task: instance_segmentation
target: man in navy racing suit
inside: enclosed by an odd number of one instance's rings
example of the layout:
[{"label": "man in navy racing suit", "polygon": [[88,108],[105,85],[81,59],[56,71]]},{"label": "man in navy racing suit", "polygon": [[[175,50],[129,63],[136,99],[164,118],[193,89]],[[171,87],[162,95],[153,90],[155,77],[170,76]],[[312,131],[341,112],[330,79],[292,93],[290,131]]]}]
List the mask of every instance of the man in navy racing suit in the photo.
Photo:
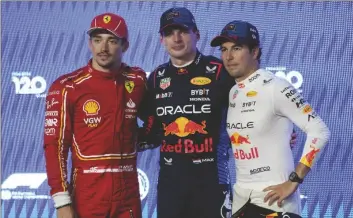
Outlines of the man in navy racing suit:
[{"label": "man in navy racing suit", "polygon": [[170,61],[157,67],[150,75],[148,81],[148,93],[144,104],[145,108],[141,108],[141,119],[145,121],[145,130],[140,140],[160,147],[160,171],[158,184],[157,211],[158,218],[224,218],[230,216],[230,184],[228,170],[228,151],[230,144],[225,128],[225,123],[221,124],[221,118],[228,100],[228,93],[234,82],[224,70],[222,62],[213,56],[205,56],[197,50],[196,44],[200,36],[192,13],[185,8],[172,8],[162,14],[160,26],[161,40],[170,56]]}]

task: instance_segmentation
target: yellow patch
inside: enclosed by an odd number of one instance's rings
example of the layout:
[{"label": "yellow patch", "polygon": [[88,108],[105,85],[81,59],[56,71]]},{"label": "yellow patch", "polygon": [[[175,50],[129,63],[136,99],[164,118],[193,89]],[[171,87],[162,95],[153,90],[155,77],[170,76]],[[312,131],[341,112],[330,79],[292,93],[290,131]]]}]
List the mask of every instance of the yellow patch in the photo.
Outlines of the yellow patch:
[{"label": "yellow patch", "polygon": [[132,93],[133,90],[135,85],[133,81],[125,81],[125,86],[126,90],[130,93]]},{"label": "yellow patch", "polygon": [[86,101],[83,106],[83,110],[86,114],[87,116],[96,115],[97,115],[99,110],[100,110],[100,106],[98,102],[92,99],[90,99]]},{"label": "yellow patch", "polygon": [[210,79],[206,77],[195,77],[190,80],[191,84],[198,85],[205,85],[211,83],[211,79]]},{"label": "yellow patch", "polygon": [[103,22],[107,24],[108,23],[111,21],[111,16],[107,15],[106,14],[103,18]]},{"label": "yellow patch", "polygon": [[303,113],[306,114],[311,112],[312,110],[311,106],[307,105],[306,105],[303,110]]},{"label": "yellow patch", "polygon": [[257,95],[257,92],[255,91],[250,91],[245,95],[248,97],[253,97]]}]

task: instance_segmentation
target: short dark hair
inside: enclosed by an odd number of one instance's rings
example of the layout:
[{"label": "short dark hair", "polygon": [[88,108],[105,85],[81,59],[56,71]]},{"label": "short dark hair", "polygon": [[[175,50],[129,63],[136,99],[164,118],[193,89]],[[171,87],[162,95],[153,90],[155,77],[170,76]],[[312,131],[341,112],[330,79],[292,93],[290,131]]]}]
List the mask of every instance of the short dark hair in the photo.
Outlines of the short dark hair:
[{"label": "short dark hair", "polygon": [[197,27],[196,26],[189,29],[186,28],[182,26],[177,25],[173,26],[175,25],[171,26],[170,26],[163,29],[160,33],[161,37],[162,36],[166,35],[164,34],[166,31],[167,30],[174,29],[178,29],[191,30],[195,33],[199,31]]},{"label": "short dark hair", "polygon": [[121,38],[117,37],[109,31],[105,29],[98,29],[93,31],[89,34],[90,38],[91,39],[97,35],[100,34],[110,34],[118,40],[121,44],[122,45],[126,43],[127,41],[127,39],[125,38]]},{"label": "short dark hair", "polygon": [[260,48],[259,44],[249,43],[251,44],[247,44],[248,47],[250,51],[255,50],[253,49],[258,48],[259,50],[259,52],[256,58],[259,62],[260,64],[260,60],[262,53],[262,48]]}]

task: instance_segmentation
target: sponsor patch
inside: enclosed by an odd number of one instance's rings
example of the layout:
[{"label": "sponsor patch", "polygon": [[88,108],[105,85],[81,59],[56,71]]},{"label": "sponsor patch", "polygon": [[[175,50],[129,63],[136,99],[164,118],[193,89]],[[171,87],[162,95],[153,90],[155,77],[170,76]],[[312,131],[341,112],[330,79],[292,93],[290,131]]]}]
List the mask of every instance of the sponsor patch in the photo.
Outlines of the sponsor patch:
[{"label": "sponsor patch", "polygon": [[160,80],[160,88],[164,90],[170,86],[171,82],[171,78],[169,77],[165,78],[164,78]]},{"label": "sponsor patch", "polygon": [[206,85],[212,82],[211,81],[209,78],[205,77],[195,77],[190,80],[191,84],[196,85],[201,85],[199,86],[203,85]]},{"label": "sponsor patch", "polygon": [[83,111],[87,114],[85,115],[90,116],[97,115],[100,109],[100,105],[96,100],[90,99],[86,101],[83,105]]},{"label": "sponsor patch", "polygon": [[257,92],[255,91],[250,91],[245,95],[248,97],[253,97],[257,95]]},{"label": "sponsor patch", "polygon": [[133,90],[135,85],[133,81],[127,80],[129,81],[125,81],[125,87],[128,93],[132,93]]}]

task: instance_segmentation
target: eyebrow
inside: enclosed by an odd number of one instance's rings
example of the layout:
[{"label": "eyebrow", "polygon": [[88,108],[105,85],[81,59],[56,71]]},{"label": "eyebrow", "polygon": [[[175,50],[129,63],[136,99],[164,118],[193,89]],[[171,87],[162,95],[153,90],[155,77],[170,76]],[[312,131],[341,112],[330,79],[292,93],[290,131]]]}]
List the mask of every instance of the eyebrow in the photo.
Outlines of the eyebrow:
[{"label": "eyebrow", "polygon": [[[117,38],[113,36],[109,36],[108,38],[108,40],[113,39],[119,40]],[[93,38],[97,38],[101,39],[104,37],[97,35],[95,36],[90,37]]]},{"label": "eyebrow", "polygon": [[170,27],[170,28],[163,31],[163,33],[167,32],[172,33],[173,31],[188,32],[192,29],[190,29],[181,27]]},{"label": "eyebrow", "polygon": [[[239,47],[243,47],[243,45],[239,45],[235,44],[236,45],[231,46],[231,48]],[[222,49],[228,49],[226,47],[222,46],[219,47],[220,51]]]}]

